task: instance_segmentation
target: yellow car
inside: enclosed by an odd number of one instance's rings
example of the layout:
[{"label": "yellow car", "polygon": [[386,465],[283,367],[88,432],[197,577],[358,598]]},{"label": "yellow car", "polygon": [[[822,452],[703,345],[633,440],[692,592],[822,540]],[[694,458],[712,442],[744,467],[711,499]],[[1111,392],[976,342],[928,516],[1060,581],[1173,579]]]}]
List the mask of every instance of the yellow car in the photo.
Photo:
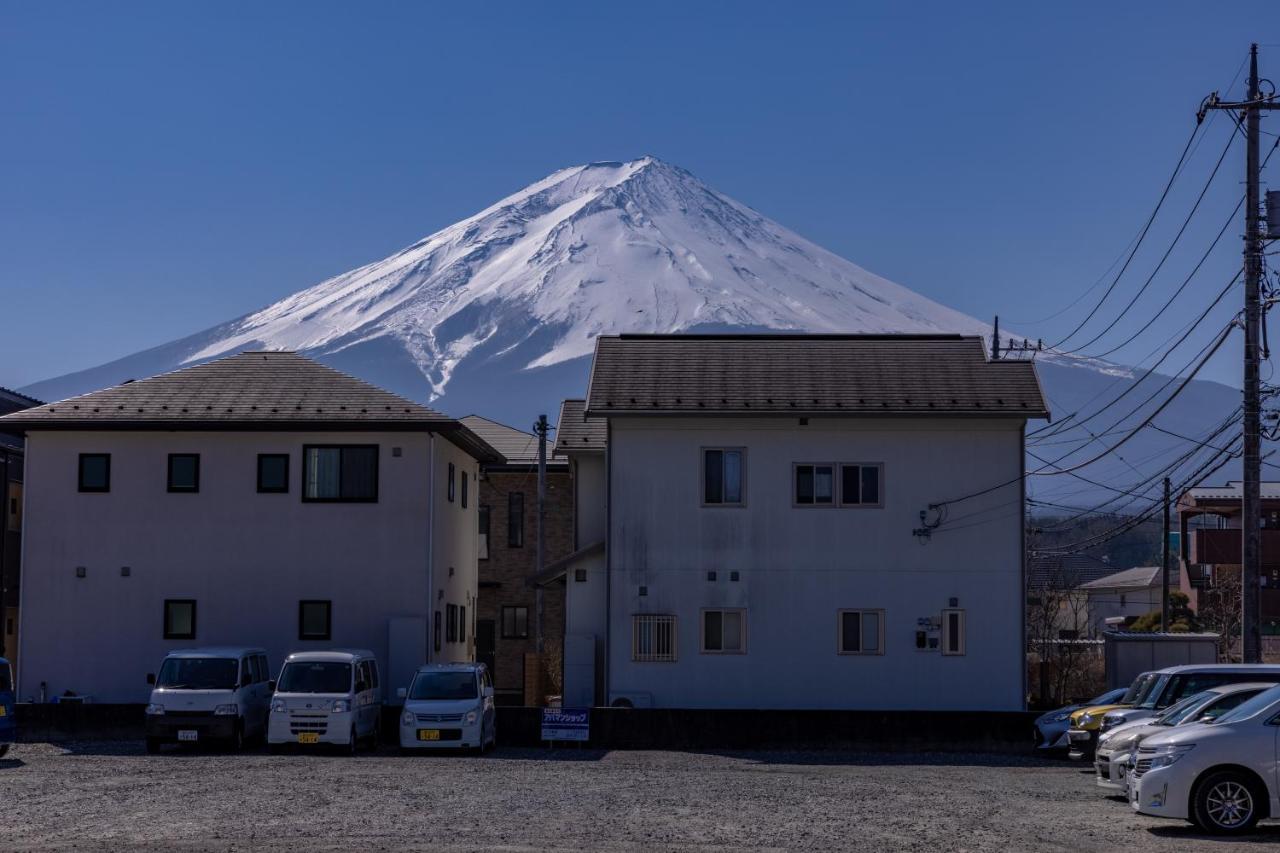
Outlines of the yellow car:
[{"label": "yellow car", "polygon": [[1148,672],[1138,676],[1121,699],[1114,704],[1083,707],[1072,713],[1068,733],[1069,749],[1068,756],[1074,759],[1092,758],[1099,736],[1099,730],[1104,716],[1111,711],[1132,706],[1141,702],[1158,681],[1158,673]]}]

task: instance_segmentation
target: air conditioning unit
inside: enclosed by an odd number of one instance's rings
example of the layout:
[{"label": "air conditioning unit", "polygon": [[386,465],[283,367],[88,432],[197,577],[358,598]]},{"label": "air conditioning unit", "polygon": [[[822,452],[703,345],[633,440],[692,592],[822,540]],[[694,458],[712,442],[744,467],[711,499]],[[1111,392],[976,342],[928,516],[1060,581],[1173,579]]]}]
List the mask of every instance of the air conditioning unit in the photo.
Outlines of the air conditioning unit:
[{"label": "air conditioning unit", "polygon": [[632,708],[653,708],[653,698],[651,693],[643,692],[612,692],[610,696],[609,706],[613,707]]}]

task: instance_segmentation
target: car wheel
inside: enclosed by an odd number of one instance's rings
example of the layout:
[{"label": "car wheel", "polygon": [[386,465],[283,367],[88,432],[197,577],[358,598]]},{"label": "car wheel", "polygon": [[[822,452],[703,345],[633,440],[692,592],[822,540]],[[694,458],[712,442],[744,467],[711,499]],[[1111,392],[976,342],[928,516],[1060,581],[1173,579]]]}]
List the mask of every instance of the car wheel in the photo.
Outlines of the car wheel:
[{"label": "car wheel", "polygon": [[12,745],[8,743],[0,744],[0,759],[4,758],[8,753]]},{"label": "car wheel", "polygon": [[161,750],[161,743],[158,738],[148,737],[145,742],[145,746],[147,754],[158,754]]},{"label": "car wheel", "polygon": [[281,743],[272,743],[268,742],[267,747],[268,753],[272,755],[282,755],[285,751],[285,746]]},{"label": "car wheel", "polygon": [[348,755],[355,755],[358,751],[359,741],[354,724],[350,730],[348,742],[344,751]]},{"label": "car wheel", "polygon": [[1242,773],[1235,771],[1221,771],[1210,775],[1200,782],[1193,797],[1192,816],[1196,825],[1207,832],[1218,834],[1236,834],[1250,831],[1262,816],[1263,800],[1259,795],[1253,780]]}]

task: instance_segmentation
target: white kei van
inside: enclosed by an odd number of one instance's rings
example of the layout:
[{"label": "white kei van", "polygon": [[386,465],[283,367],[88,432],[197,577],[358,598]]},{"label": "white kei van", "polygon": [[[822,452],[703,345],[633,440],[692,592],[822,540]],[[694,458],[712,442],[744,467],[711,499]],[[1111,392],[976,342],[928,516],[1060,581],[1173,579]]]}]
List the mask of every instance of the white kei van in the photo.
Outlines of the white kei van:
[{"label": "white kei van", "polygon": [[146,711],[146,746],[149,753],[157,753],[164,742],[197,744],[214,741],[239,749],[247,738],[262,736],[265,732],[270,699],[269,668],[264,649],[253,647],[209,647],[172,651],[164,659],[158,674],[148,674],[147,681],[153,687]]},{"label": "white kei van", "polygon": [[270,750],[276,751],[287,745],[333,744],[353,753],[362,741],[375,748],[378,743],[382,702],[378,665],[372,652],[365,650],[331,650],[293,653],[287,657],[277,680],[275,693],[271,701],[267,739]]}]

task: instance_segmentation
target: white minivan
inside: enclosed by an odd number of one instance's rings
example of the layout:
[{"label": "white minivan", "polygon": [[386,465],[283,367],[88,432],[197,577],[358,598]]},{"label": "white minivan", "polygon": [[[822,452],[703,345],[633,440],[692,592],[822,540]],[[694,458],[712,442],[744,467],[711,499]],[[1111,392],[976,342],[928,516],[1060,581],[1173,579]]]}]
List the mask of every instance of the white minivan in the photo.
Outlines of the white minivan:
[{"label": "white minivan", "polygon": [[399,729],[399,740],[402,751],[435,748],[462,748],[481,753],[496,742],[496,717],[493,683],[484,663],[428,664],[418,669],[409,687],[401,691],[404,700]]},{"label": "white minivan", "polygon": [[239,749],[246,739],[265,735],[270,698],[269,669],[265,649],[252,647],[209,647],[172,651],[164,659],[158,674],[148,674],[147,683],[153,686],[146,712],[146,746],[149,753],[157,753],[164,742],[198,744],[213,741]]},{"label": "white minivan", "polygon": [[267,741],[273,752],[287,745],[337,744],[352,753],[363,742],[375,748],[379,739],[382,702],[378,664],[373,653],[366,650],[330,650],[293,653],[287,657],[276,683],[276,691],[271,702]]}]

